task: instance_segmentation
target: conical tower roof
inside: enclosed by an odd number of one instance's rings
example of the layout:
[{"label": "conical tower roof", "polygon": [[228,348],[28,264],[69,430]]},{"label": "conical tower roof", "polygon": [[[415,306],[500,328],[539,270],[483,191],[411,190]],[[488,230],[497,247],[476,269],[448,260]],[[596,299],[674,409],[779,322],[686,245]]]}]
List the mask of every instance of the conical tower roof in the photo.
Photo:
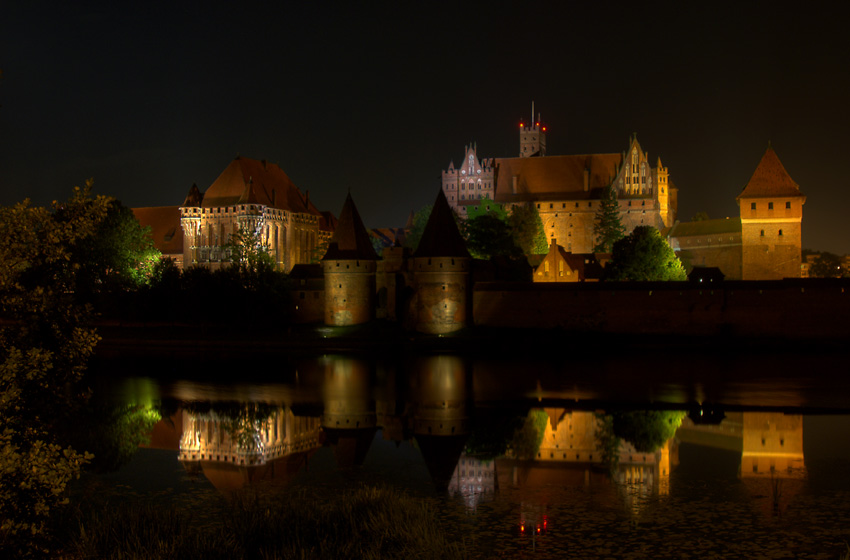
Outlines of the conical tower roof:
[{"label": "conical tower roof", "polygon": [[802,196],[798,185],[790,177],[772,147],[768,147],[754,173],[741,193],[737,198],[754,198],[777,197]]},{"label": "conical tower roof", "polygon": [[441,188],[440,190],[414,256],[418,258],[425,257],[470,257],[464,241],[457,227],[453,213]]},{"label": "conical tower roof", "polygon": [[335,231],[323,260],[377,260],[377,255],[372,245],[367,231],[349,192],[339,216]]}]

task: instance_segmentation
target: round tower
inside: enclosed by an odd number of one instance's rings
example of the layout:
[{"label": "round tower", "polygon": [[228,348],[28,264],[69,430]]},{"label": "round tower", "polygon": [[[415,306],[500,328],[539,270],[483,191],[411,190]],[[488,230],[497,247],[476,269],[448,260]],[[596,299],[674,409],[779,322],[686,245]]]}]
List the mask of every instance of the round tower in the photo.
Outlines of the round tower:
[{"label": "round tower", "polygon": [[448,333],[467,327],[471,300],[469,296],[469,282],[470,256],[459,232],[445,195],[441,188],[413,259],[415,288],[416,294],[414,300],[415,329],[420,332],[432,334]]},{"label": "round tower", "polygon": [[375,274],[377,257],[358,212],[349,194],[342,209],[334,235],[322,260],[325,288],[325,324],[333,326],[353,325],[367,322],[374,317],[374,304],[376,288]]}]

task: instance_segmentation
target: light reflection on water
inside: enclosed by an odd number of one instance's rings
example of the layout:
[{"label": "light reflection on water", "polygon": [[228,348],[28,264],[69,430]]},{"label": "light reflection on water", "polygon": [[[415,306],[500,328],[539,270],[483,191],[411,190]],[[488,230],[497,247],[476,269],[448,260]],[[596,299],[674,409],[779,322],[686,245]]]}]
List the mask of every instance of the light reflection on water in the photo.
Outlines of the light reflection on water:
[{"label": "light reflection on water", "polygon": [[[287,492],[297,487],[342,489],[364,484],[397,486],[434,503],[447,528],[479,555],[499,557],[750,557],[779,555],[783,551],[795,557],[829,557],[850,534],[850,450],[850,416],[810,414],[818,407],[850,409],[843,381],[786,375],[742,378],[739,370],[720,372],[715,379],[695,375],[638,379],[614,367],[599,375],[581,375],[552,366],[519,370],[517,364],[474,363],[457,357],[437,356],[399,365],[336,357],[300,362],[283,383],[207,383],[195,381],[159,382],[134,378],[108,385],[104,390],[125,403],[173,398],[185,404],[154,430],[153,449],[143,450],[123,471],[103,478],[118,493],[154,494],[204,511],[204,523],[215,523],[215,504],[232,491],[251,487],[266,492]],[[620,447],[616,467],[602,461],[596,412],[611,412],[620,406],[687,405],[694,402],[728,406],[720,424],[694,424],[689,418],[658,451],[644,453],[625,443]],[[533,460],[504,456],[483,459],[468,452],[474,435],[481,451],[491,436],[511,437],[497,426],[500,418],[527,415],[536,406],[546,418],[542,441]],[[239,430],[256,430],[251,440],[261,442],[247,452],[227,416],[234,404],[263,403],[272,413],[241,423]],[[172,481],[151,493],[147,472]],[[188,452],[186,430],[191,430],[193,458]],[[796,413],[795,407],[807,407],[807,415]]]}]

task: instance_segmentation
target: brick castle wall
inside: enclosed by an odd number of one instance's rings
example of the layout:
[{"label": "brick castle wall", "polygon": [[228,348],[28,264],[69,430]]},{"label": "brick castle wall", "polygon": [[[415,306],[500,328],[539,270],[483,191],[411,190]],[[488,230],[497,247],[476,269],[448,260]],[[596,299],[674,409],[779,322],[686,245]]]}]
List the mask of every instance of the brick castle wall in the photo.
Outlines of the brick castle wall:
[{"label": "brick castle wall", "polygon": [[589,284],[536,284],[478,283],[473,291],[474,325],[497,327],[541,328],[560,328],[593,332],[700,335],[733,334],[739,335],[806,338],[850,336],[850,324],[845,319],[850,311],[850,281],[787,280],[756,282],[726,282],[713,286],[684,283],[646,283],[638,285],[609,283]]}]

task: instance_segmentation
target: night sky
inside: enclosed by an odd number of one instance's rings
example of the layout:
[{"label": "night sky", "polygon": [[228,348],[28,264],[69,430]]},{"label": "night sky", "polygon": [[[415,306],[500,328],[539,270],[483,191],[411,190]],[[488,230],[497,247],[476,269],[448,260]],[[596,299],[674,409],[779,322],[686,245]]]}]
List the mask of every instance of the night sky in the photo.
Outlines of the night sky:
[{"label": "night sky", "polygon": [[624,151],[633,132],[653,160],[660,155],[679,191],[679,218],[686,221],[701,210],[715,218],[739,215],[735,200],[770,143],[808,200],[804,207],[803,247],[850,254],[848,173],[839,168],[850,163],[850,18],[812,1],[785,9],[776,2],[630,4],[564,2],[555,10],[528,3],[495,1],[480,5],[431,2],[239,4],[212,0],[181,3],[137,2],[41,2],[5,0],[0,6],[0,205],[30,197],[37,205],[68,197],[71,187],[94,176],[96,192],[115,196],[129,206],[179,205],[194,182],[204,191],[236,155],[277,162],[319,207],[338,214],[349,188],[368,227],[403,226],[409,212],[433,201],[450,159],[459,164],[465,143],[478,142],[479,156],[506,157],[518,155],[518,123],[530,114],[532,99],[547,125],[549,155]]}]

